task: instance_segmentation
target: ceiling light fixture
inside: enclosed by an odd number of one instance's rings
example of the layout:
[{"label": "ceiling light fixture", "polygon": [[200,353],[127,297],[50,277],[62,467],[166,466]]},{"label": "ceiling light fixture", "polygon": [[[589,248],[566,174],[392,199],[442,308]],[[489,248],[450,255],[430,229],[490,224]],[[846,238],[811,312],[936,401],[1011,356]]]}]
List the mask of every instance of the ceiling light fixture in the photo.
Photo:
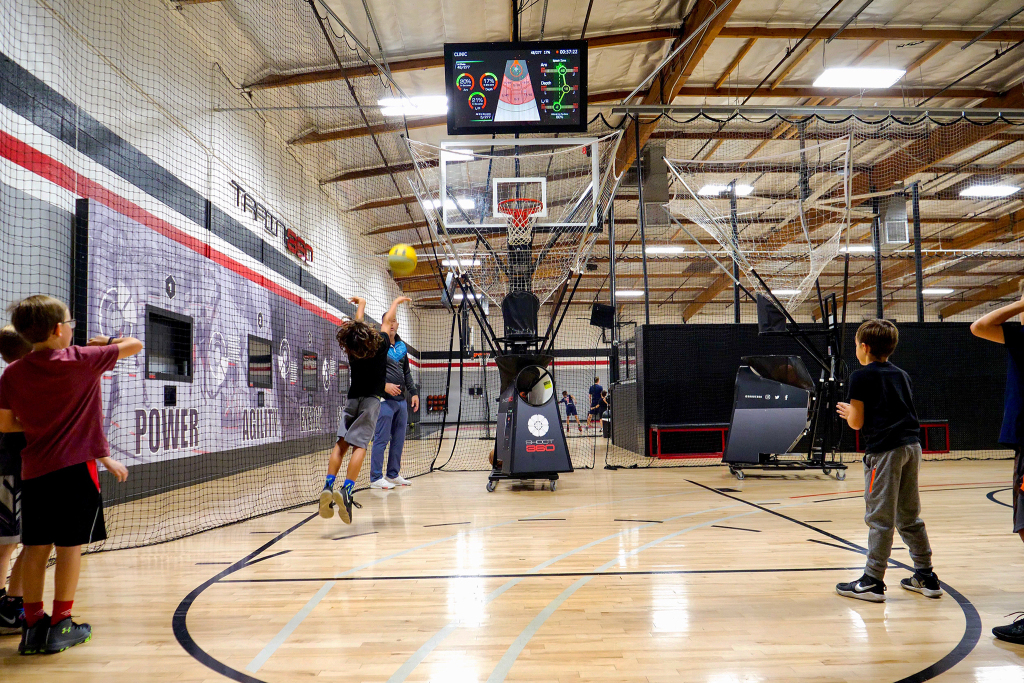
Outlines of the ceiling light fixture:
[{"label": "ceiling light fixture", "polygon": [[1004,185],[984,185],[976,184],[961,190],[960,197],[977,198],[1003,198],[1014,194],[1022,189],[1016,186]]},{"label": "ceiling light fixture", "polygon": [[443,96],[416,96],[405,98],[382,98],[378,100],[378,104],[381,108],[381,114],[385,116],[433,116],[447,114],[447,98]]},{"label": "ceiling light fixture", "polygon": [[874,246],[866,244],[850,244],[848,247],[844,246],[840,247],[840,253],[874,253]]},{"label": "ceiling light fixture", "polygon": [[843,67],[839,68],[827,68],[814,82],[814,87],[825,88],[863,89],[887,88],[893,85],[905,75],[906,71],[901,69],[853,67]]},{"label": "ceiling light fixture", "polygon": [[794,296],[800,294],[801,290],[797,289],[776,289],[771,291],[775,296],[780,297],[785,297]]},{"label": "ceiling light fixture", "polygon": [[[719,185],[709,184],[702,187],[697,193],[701,196],[718,196],[722,194],[730,194],[730,185]],[[749,196],[753,191],[753,187],[748,185],[743,185],[737,184],[735,187],[737,196]]]},{"label": "ceiling light fixture", "polygon": [[677,254],[686,252],[686,248],[682,246],[670,245],[648,245],[645,250],[647,255],[658,254]]},{"label": "ceiling light fixture", "polygon": [[640,297],[644,296],[644,290],[616,290],[615,294],[618,297]]},{"label": "ceiling light fixture", "polygon": [[480,259],[472,258],[462,258],[458,259],[442,259],[442,266],[449,267],[459,266],[464,267],[478,266],[481,265]]},{"label": "ceiling light fixture", "polygon": [[922,288],[922,294],[927,295],[948,295],[954,293],[954,289],[950,288]]}]

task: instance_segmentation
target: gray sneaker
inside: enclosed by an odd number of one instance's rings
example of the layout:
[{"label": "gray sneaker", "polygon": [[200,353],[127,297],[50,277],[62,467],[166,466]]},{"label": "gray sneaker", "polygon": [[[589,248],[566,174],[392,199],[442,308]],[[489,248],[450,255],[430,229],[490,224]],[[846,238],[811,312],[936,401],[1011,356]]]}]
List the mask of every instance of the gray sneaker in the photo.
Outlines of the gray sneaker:
[{"label": "gray sneaker", "polygon": [[319,515],[324,518],[328,519],[334,516],[333,501],[333,494],[330,488],[325,487],[322,492],[319,499]]},{"label": "gray sneaker", "polygon": [[90,624],[78,624],[73,622],[70,616],[55,624],[50,626],[46,636],[45,649],[46,654],[54,654],[68,649],[74,646],[85,643],[91,640],[92,633]]},{"label": "gray sneaker", "polygon": [[340,489],[333,492],[333,496],[334,502],[338,509],[338,514],[344,523],[348,524],[352,524],[352,507],[359,508],[363,507],[360,504],[354,501],[353,494],[351,487],[342,486]]}]

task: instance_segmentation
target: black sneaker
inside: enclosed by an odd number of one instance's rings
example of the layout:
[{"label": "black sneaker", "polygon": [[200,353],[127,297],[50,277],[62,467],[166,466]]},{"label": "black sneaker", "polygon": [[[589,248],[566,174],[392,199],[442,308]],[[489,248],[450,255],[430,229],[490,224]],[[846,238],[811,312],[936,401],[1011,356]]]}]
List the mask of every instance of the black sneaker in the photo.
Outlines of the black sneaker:
[{"label": "black sneaker", "polygon": [[49,627],[45,642],[45,653],[50,654],[61,652],[74,646],[88,642],[92,635],[91,626],[87,624],[79,624],[72,621],[70,616]]},{"label": "black sneaker", "polygon": [[45,649],[50,622],[50,615],[44,615],[33,627],[23,626],[21,641],[18,650],[20,655],[29,655],[43,653]]},{"label": "black sneaker", "polygon": [[363,507],[354,500],[351,487],[342,486],[340,489],[333,492],[333,500],[338,509],[338,514],[344,523],[348,524],[352,524],[352,507],[359,508]]},{"label": "black sneaker", "polygon": [[20,599],[16,600],[8,597],[0,598],[0,635],[12,635],[21,633],[24,622],[24,616],[23,605]]},{"label": "black sneaker", "polygon": [[330,519],[334,515],[333,502],[333,493],[331,489],[327,487],[325,487],[320,495],[319,502],[319,513],[321,517]]},{"label": "black sneaker", "polygon": [[930,598],[939,598],[944,594],[936,574],[933,572],[927,575],[916,571],[912,577],[901,580],[900,584],[904,589],[916,592]]},{"label": "black sneaker", "polygon": [[1018,615],[1014,622],[1008,625],[993,628],[992,632],[995,637],[1001,640],[1017,644],[1024,644],[1024,612],[1018,612],[1007,616]]},{"label": "black sneaker", "polygon": [[883,582],[870,577],[865,574],[855,581],[847,583],[840,583],[836,585],[836,590],[839,595],[872,602],[884,602],[886,598],[885,595],[886,586]]}]

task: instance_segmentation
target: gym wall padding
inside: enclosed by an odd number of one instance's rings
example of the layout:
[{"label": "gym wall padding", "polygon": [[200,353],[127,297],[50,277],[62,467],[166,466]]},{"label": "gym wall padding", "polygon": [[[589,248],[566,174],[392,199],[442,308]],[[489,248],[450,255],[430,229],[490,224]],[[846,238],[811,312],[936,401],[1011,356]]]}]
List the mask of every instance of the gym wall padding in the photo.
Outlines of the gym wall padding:
[{"label": "gym wall padding", "polygon": [[[735,375],[743,355],[800,354],[816,381],[822,371],[791,336],[759,336],[756,324],[683,324],[644,326],[637,338],[643,341],[638,360],[641,367],[644,435],[651,424],[682,423],[729,423],[731,413]],[[898,323],[900,343],[891,360],[911,376],[918,415],[923,420],[949,420],[951,451],[969,451],[959,455],[970,458],[972,451],[1004,451],[997,443],[1001,421],[1006,362],[1002,346],[973,337],[967,323]],[[860,367],[855,355],[854,337],[860,322],[848,324],[845,356],[851,372]],[[842,449],[852,452],[855,448],[852,430],[846,429]],[[822,336],[814,338],[820,346]]]}]

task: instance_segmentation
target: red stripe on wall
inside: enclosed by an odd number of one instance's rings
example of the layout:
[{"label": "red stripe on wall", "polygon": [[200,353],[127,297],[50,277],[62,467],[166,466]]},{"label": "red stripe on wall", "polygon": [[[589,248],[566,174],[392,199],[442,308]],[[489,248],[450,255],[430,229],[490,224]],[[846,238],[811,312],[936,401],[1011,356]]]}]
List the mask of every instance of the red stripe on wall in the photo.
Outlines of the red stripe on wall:
[{"label": "red stripe on wall", "polygon": [[94,200],[213,261],[264,288],[337,325],[341,324],[341,319],[255,271],[143,209],[62,163],[1,130],[0,132],[0,155],[18,165],[83,198]]},{"label": "red stripe on wall", "polygon": [[[610,362],[606,359],[589,361],[553,361],[552,366],[607,366]],[[459,365],[459,361],[443,362],[423,362],[418,365],[423,368],[446,368],[450,365],[456,369]],[[463,362],[463,367],[470,369],[479,369],[481,363],[467,360]],[[492,368],[497,367],[496,362],[488,362],[487,367]]]}]

